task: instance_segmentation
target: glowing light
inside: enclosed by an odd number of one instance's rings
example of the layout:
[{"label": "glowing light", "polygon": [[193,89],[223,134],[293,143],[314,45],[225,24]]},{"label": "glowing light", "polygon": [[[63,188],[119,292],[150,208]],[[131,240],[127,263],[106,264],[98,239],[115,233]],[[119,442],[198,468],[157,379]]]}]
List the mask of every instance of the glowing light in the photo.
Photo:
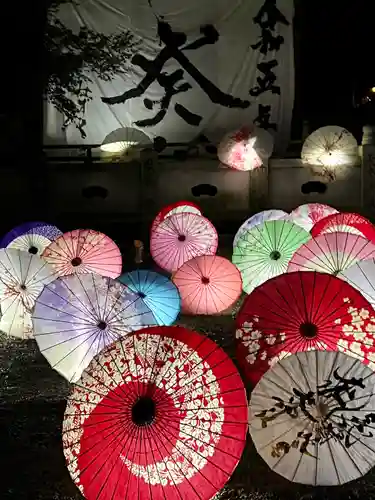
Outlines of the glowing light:
[{"label": "glowing light", "polygon": [[375,86],[370,89],[372,93],[375,93]]}]

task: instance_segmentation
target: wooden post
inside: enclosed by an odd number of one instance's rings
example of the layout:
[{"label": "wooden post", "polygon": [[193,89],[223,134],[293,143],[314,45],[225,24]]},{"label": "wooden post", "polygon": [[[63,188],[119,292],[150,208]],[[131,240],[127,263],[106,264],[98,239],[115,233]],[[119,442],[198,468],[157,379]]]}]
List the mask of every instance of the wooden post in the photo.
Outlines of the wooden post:
[{"label": "wooden post", "polygon": [[361,165],[361,208],[368,217],[375,219],[375,126],[371,125],[364,125],[363,130],[362,145],[360,151],[362,164]]}]

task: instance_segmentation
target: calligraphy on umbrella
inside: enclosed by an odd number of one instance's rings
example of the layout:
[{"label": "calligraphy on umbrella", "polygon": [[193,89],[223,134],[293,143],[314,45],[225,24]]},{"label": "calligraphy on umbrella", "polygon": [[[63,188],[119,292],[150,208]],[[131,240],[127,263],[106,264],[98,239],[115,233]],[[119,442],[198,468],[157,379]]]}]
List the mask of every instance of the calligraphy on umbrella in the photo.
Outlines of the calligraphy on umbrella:
[{"label": "calligraphy on umbrella", "polygon": [[[219,34],[213,25],[205,25],[200,27],[201,37],[189,44],[186,33],[172,31],[170,24],[158,17],[157,22],[160,41],[164,46],[154,60],[150,60],[138,53],[133,56],[132,63],[142,69],[146,74],[137,86],[116,97],[103,97],[102,101],[109,105],[123,103],[130,99],[142,96],[155,81],[165,90],[164,96],[159,100],[152,100],[148,98],[143,99],[144,106],[151,111],[158,105],[160,109],[154,117],[133,122],[136,126],[145,127],[155,126],[163,120],[167,114],[171,101],[174,96],[188,91],[194,87],[184,80],[184,70],[190,75],[206,94],[212,102],[230,108],[240,108],[245,109],[250,106],[250,102],[224,93],[202,74],[190,61],[183,51],[196,50],[206,45],[215,44],[219,38]],[[177,103],[173,106],[175,111],[188,125],[197,126],[201,123],[202,117],[190,111],[183,105]],[[162,70],[164,66],[171,58],[178,62],[181,68],[169,73]]]},{"label": "calligraphy on umbrella", "polygon": [[306,484],[323,485],[342,484],[357,478],[366,473],[374,464],[375,451],[374,434],[375,413],[374,382],[374,372],[358,360],[339,353],[327,351],[301,352],[281,360],[266,373],[253,392],[250,403],[250,432],[257,450],[274,471],[293,481]]}]

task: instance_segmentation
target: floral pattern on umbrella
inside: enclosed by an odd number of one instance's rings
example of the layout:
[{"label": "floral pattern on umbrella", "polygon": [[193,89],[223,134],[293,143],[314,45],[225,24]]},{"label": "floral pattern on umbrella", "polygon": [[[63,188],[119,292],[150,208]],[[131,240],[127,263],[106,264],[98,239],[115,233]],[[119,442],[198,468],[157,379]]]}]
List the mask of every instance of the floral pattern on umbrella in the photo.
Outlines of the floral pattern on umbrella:
[{"label": "floral pattern on umbrella", "polygon": [[326,274],[307,271],[301,271],[282,275],[267,281],[246,298],[236,318],[237,357],[247,379],[255,385],[263,375],[275,362],[297,351],[314,350],[342,350],[355,357],[361,356],[366,363],[375,361],[374,329],[375,313],[370,303],[353,287],[336,277]]},{"label": "floral pattern on umbrella", "polygon": [[89,500],[98,498],[99,493],[103,499],[138,498],[175,499],[181,497],[196,500],[207,500],[213,497],[229,478],[243,451],[247,429],[247,403],[244,387],[236,368],[224,352],[208,338],[181,327],[154,327],[129,336],[113,344],[95,358],[80,379],[68,401],[63,424],[63,444],[69,472],[83,495]]},{"label": "floral pattern on umbrella", "polygon": [[121,274],[122,264],[122,260],[121,253],[114,241],[104,234],[93,230],[86,230],[78,229],[63,234],[48,246],[44,251],[42,255],[45,260],[52,265],[56,272],[60,276],[64,276],[72,274],[95,273],[113,278],[117,278]]},{"label": "floral pattern on umbrella", "polygon": [[327,205],[319,203],[307,203],[299,206],[291,212],[289,216],[291,221],[297,224],[307,231],[310,231],[314,225],[322,219],[330,215],[339,213],[336,209]]}]

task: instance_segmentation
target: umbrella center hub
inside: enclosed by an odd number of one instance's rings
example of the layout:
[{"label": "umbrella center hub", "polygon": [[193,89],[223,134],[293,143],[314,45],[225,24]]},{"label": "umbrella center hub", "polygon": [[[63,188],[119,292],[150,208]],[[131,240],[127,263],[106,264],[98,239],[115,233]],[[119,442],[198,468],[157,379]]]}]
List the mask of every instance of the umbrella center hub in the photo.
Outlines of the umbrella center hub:
[{"label": "umbrella center hub", "polygon": [[210,283],[210,279],[207,277],[203,276],[201,279],[202,284],[207,285]]},{"label": "umbrella center hub", "polygon": [[318,334],[318,330],[317,326],[311,323],[307,322],[302,324],[301,324],[299,329],[300,333],[304,338],[311,339],[316,338]]},{"label": "umbrella center hub", "polygon": [[26,290],[26,285],[25,284],[21,284],[20,286],[19,284],[19,288],[21,292]]},{"label": "umbrella center hub", "polygon": [[36,255],[38,253],[38,249],[34,246],[32,246],[28,249],[28,253],[33,254],[31,255]]},{"label": "umbrella center hub", "polygon": [[281,257],[281,253],[279,251],[275,250],[271,252],[270,255],[271,260],[275,260],[276,261],[280,259]]},{"label": "umbrella center hub", "polygon": [[186,240],[186,236],[182,234],[181,233],[178,237],[178,241],[183,242]]},{"label": "umbrella center hub", "polygon": [[77,266],[81,265],[82,261],[83,260],[79,257],[76,257],[71,260],[71,263],[73,267],[77,267]]},{"label": "umbrella center hub", "polygon": [[99,321],[97,325],[97,329],[98,328],[101,330],[105,330],[107,326],[107,323],[104,321]]},{"label": "umbrella center hub", "polygon": [[135,425],[140,426],[144,426],[152,424],[155,419],[156,413],[156,407],[154,402],[152,398],[148,397],[140,397],[134,404],[132,408],[132,420]]},{"label": "umbrella center hub", "polygon": [[146,295],[144,292],[139,291],[138,294],[139,297],[143,299],[147,296]]},{"label": "umbrella center hub", "polygon": [[329,405],[326,403],[320,400],[317,404],[316,407],[317,416],[318,418],[322,418],[324,419],[327,415],[329,411]]}]

